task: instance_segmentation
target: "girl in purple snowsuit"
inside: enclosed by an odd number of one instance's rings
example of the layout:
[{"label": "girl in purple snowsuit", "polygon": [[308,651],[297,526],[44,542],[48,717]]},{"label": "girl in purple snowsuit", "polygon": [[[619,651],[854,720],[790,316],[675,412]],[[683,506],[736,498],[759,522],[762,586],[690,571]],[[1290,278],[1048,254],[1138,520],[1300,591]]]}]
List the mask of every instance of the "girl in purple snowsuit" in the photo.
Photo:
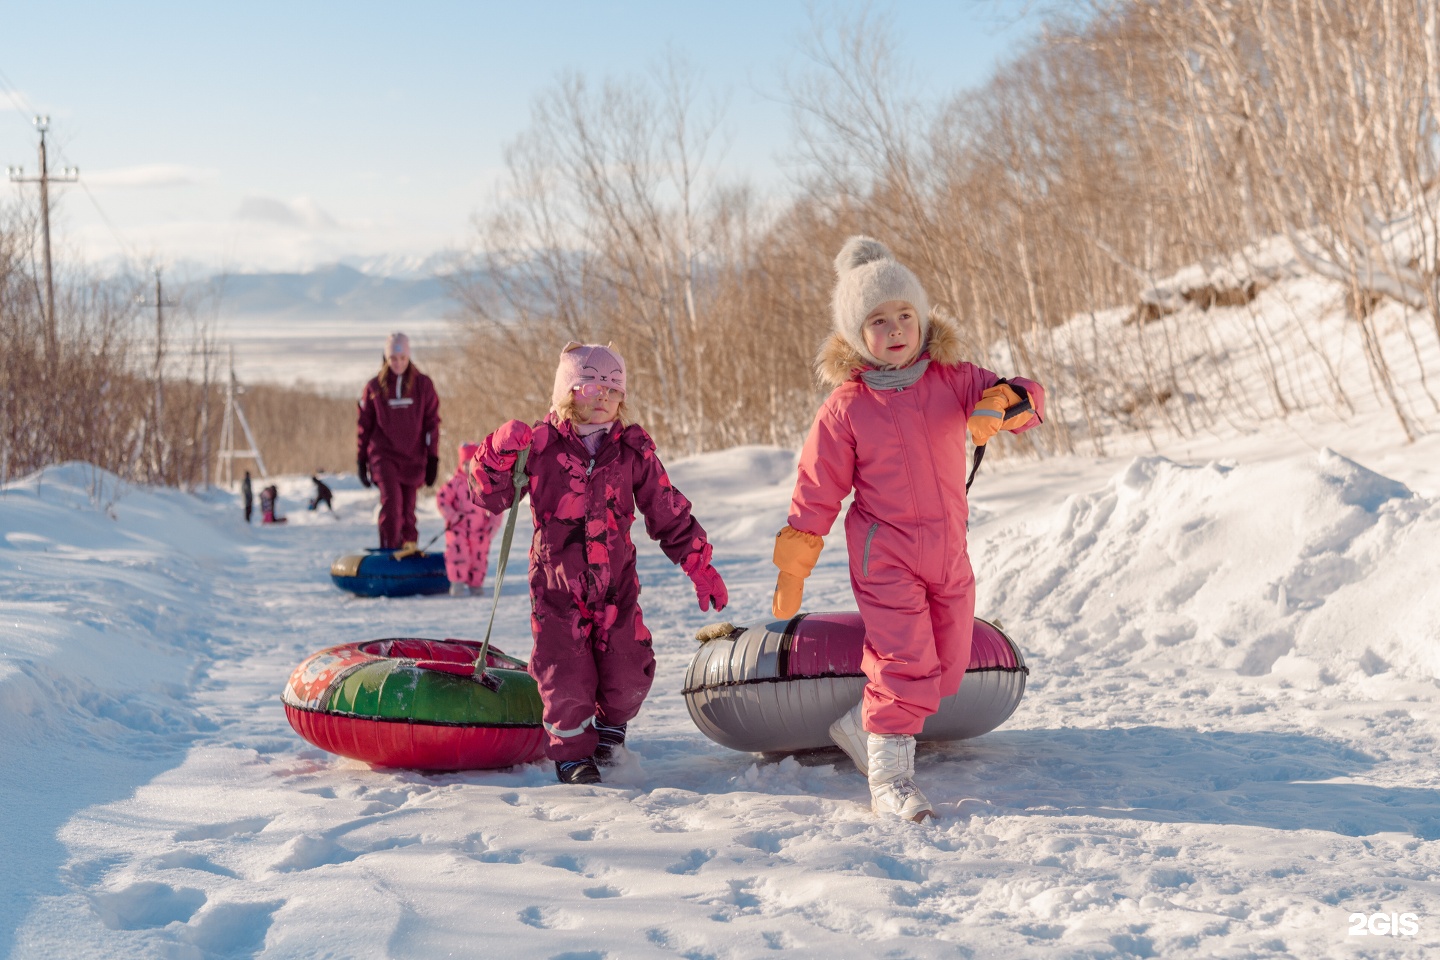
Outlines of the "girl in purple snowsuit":
[{"label": "girl in purple snowsuit", "polygon": [[483,587],[487,570],[489,546],[501,518],[470,499],[467,467],[479,448],[478,444],[464,443],[459,446],[459,462],[457,470],[438,490],[436,496],[437,507],[445,521],[445,566],[450,585],[450,594],[454,596],[469,596]]},{"label": "girl in purple snowsuit", "polygon": [[528,669],[538,682],[549,756],[562,783],[599,783],[598,765],[609,762],[651,687],[655,668],[651,637],[641,618],[635,549],[629,533],[637,508],[645,516],[646,532],[693,581],[701,610],[723,609],[729,599],[722,579],[710,562],[712,549],[703,528],[692,516],[690,502],[671,484],[649,436],[639,425],[624,425],[625,365],[617,351],[607,346],[571,343],[562,352],[554,384],[551,413],[534,427],[513,419],[485,439],[471,466],[471,497],[497,514],[511,506],[517,493],[511,476],[519,450],[530,448],[521,494],[529,491],[535,531],[529,559],[534,647]]}]

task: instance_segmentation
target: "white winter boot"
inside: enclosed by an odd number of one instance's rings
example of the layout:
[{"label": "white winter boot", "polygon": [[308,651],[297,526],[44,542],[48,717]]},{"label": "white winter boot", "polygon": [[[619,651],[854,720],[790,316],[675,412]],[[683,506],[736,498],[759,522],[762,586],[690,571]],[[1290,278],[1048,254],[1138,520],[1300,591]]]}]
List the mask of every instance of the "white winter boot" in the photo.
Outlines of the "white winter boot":
[{"label": "white winter boot", "polygon": [[889,816],[918,822],[936,816],[933,808],[914,782],[914,761],[915,741],[912,735],[889,735],[870,733],[868,739],[868,777],[872,800],[872,811],[878,816]]},{"label": "white winter boot", "polygon": [[828,730],[831,739],[854,763],[861,774],[868,777],[869,765],[868,750],[868,734],[863,728],[861,718],[861,704],[858,704],[831,724]]},{"label": "white winter boot", "polygon": [[468,583],[461,581],[452,581],[449,587],[449,595],[453,597],[467,597],[472,595],[472,591]]}]

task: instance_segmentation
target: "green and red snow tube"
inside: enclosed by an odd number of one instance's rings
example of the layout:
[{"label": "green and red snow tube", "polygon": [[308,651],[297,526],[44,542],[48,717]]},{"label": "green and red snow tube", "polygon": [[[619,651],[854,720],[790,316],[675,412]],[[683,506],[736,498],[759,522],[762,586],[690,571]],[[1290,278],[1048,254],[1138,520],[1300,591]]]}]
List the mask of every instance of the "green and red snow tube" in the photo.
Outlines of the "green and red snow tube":
[{"label": "green and red snow tube", "polygon": [[301,663],[291,675],[282,696],[288,721],[301,737],[327,751],[380,766],[435,771],[501,768],[534,761],[544,756],[545,735],[537,686],[522,661],[489,647],[485,673],[497,682],[495,690],[471,677],[445,671],[444,666],[474,663],[482,644],[473,641],[393,638],[345,644],[321,650]]}]

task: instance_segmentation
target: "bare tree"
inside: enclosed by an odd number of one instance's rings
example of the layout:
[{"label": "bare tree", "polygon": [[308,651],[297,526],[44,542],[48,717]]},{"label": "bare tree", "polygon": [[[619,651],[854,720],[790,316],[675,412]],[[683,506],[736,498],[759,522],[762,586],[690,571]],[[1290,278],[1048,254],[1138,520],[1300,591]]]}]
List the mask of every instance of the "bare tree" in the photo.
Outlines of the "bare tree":
[{"label": "bare tree", "polygon": [[754,313],[758,303],[748,280],[764,226],[758,206],[747,187],[720,183],[713,154],[720,115],[717,108],[701,104],[695,79],[683,65],[671,59],[651,80],[592,84],[577,76],[564,77],[534,103],[531,127],[507,150],[508,184],[504,195],[478,225],[477,255],[453,280],[461,311],[462,360],[446,372],[448,388],[479,414],[470,431],[481,433],[506,416],[538,417],[548,407],[550,379],[559,350],[568,339],[613,342],[627,356],[631,387],[626,406],[666,447],[686,452],[774,436],[769,415],[755,400],[757,354],[769,349],[767,337],[780,321]]}]

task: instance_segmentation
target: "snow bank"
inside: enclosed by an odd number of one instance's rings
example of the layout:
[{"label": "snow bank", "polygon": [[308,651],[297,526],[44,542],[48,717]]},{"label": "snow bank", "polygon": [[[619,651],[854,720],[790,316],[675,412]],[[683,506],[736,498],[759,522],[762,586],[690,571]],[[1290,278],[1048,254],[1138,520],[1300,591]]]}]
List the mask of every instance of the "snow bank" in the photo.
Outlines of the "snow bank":
[{"label": "snow bank", "polygon": [[1053,517],[989,537],[978,565],[1008,574],[981,579],[981,610],[998,616],[1039,651],[1062,661],[1092,660],[1112,665],[1162,660],[1256,676],[1274,673],[1302,685],[1332,684],[1388,672],[1421,679],[1440,678],[1440,591],[1440,505],[1329,450],[1315,457],[1267,464],[1185,466],[1161,457],[1137,458],[1100,491],[1072,496]]},{"label": "snow bank", "polygon": [[[0,810],[6,823],[7,886],[26,891],[55,891],[64,852],[55,839],[61,824],[81,809],[126,796],[143,782],[178,763],[196,736],[214,728],[187,703],[204,652],[212,581],[243,555],[198,512],[193,499],[177,492],[129,489],[113,475],[84,464],[67,462],[0,488],[0,731]],[[15,925],[19,902],[0,897],[0,929]]]}]

